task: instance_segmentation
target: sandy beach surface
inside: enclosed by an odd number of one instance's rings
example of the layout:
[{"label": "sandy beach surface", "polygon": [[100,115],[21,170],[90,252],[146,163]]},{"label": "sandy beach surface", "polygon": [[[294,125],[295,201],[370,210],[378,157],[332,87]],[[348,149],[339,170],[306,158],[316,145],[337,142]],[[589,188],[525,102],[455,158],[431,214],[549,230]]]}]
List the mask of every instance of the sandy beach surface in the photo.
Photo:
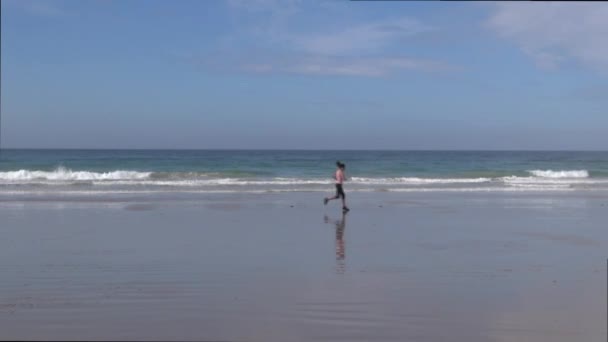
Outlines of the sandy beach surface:
[{"label": "sandy beach surface", "polygon": [[37,340],[170,340],[223,341],[549,341],[606,341],[608,197],[604,192],[496,193],[401,193],[381,192],[348,194],[352,211],[343,217],[337,201],[323,207],[321,193],[154,195],[134,197],[81,198],[15,197],[0,200],[0,339]]}]

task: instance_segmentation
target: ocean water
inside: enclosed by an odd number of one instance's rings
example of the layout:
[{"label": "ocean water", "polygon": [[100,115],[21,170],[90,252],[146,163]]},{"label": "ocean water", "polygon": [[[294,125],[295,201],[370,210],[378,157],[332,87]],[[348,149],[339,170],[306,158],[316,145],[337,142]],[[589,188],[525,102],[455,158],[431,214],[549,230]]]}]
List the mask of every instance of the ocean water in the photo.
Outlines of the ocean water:
[{"label": "ocean water", "polygon": [[36,193],[73,194],[142,193],[167,192],[290,192],[331,191],[336,159],[346,163],[346,191],[521,191],[525,192],[554,191],[589,191],[608,190],[608,152],[478,151],[340,151],[200,150],[15,150],[0,150],[0,194],[7,196]]}]

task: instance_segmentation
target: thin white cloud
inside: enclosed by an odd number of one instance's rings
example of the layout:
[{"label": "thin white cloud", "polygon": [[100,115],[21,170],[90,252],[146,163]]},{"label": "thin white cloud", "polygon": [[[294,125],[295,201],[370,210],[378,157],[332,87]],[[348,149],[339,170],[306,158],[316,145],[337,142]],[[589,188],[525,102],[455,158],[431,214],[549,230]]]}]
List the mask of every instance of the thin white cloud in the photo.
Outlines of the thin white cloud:
[{"label": "thin white cloud", "polygon": [[577,99],[594,102],[600,102],[604,103],[608,102],[608,96],[605,95],[608,94],[608,84],[591,84],[577,89],[570,93],[569,95]]},{"label": "thin white cloud", "polygon": [[44,1],[36,0],[38,1],[28,0],[8,0],[10,1],[4,0],[2,1],[10,7],[19,9],[29,14],[37,16],[49,17],[53,17],[66,16],[73,14],[61,7],[57,2],[48,1]]},{"label": "thin white cloud", "polygon": [[[443,62],[419,59],[403,55],[403,48],[408,38],[436,29],[410,17],[395,17],[363,22],[355,22],[341,19],[349,9],[336,2],[305,3],[299,0],[228,0],[227,4],[235,16],[236,34],[223,39],[234,49],[243,49],[240,54],[247,57],[239,61],[231,59],[238,70],[256,73],[287,73],[317,75],[333,75],[379,77],[402,71],[443,71],[455,69]],[[308,16],[303,20],[299,20],[300,26],[292,23],[316,10],[314,18],[322,17],[326,20],[310,21],[313,16]],[[255,42],[257,49],[254,53],[238,43],[243,42]],[[332,19],[338,15],[343,16],[338,20]]]},{"label": "thin white cloud", "polygon": [[491,16],[485,24],[503,38],[511,41],[518,45],[524,52],[533,58],[539,67],[546,68],[556,68],[566,61],[573,60],[593,69],[608,72],[608,3],[568,3],[546,2],[535,3],[531,2],[506,2],[495,4],[495,8]]},{"label": "thin white cloud", "polygon": [[242,69],[246,71],[257,73],[264,73],[277,72],[297,74],[320,75],[351,76],[380,77],[403,71],[417,71],[436,72],[453,71],[458,69],[445,63],[401,57],[394,57],[390,58],[380,57],[345,58],[325,57],[307,57],[284,61],[277,61],[274,63],[245,63]]},{"label": "thin white cloud", "polygon": [[226,0],[228,6],[234,9],[248,11],[252,12],[275,11],[281,11],[283,12],[287,10],[292,11],[297,9],[297,6],[302,2],[299,0]]},{"label": "thin white cloud", "polygon": [[267,34],[273,34],[279,28],[287,24],[289,18],[296,14],[300,11],[301,0],[226,0],[227,5],[237,17],[236,21],[240,22],[243,16],[258,17],[263,16],[265,20],[255,20],[255,26],[248,27],[250,31],[261,32]]},{"label": "thin white cloud", "polygon": [[401,39],[408,38],[420,33],[433,29],[412,18],[400,18],[396,19],[392,19],[350,27],[339,31],[320,34],[296,36],[291,39],[294,46],[307,52],[316,54],[335,55],[365,53],[374,53],[393,44],[398,44]]},{"label": "thin white cloud", "polygon": [[252,63],[254,64],[244,64],[242,67],[243,70],[257,73],[261,73],[272,72],[274,68],[273,65],[269,64],[258,64]]},{"label": "thin white cloud", "polygon": [[53,6],[48,3],[37,2],[31,4],[28,8],[29,11],[35,14],[45,16],[65,16],[70,13],[58,7]]}]

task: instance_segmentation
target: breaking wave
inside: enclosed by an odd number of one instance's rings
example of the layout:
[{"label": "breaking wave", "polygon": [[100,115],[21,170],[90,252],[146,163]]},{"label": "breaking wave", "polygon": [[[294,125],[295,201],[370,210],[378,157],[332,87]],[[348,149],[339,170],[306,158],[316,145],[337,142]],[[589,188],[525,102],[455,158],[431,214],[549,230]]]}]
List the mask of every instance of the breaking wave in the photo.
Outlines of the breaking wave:
[{"label": "breaking wave", "polygon": [[534,176],[538,177],[549,178],[588,178],[589,174],[587,170],[560,170],[556,171],[550,170],[532,170],[528,172]]},{"label": "breaking wave", "polygon": [[17,183],[21,182],[36,181],[41,181],[45,180],[52,181],[92,181],[115,180],[141,180],[149,178],[151,174],[150,172],[143,172],[119,170],[107,172],[73,171],[64,167],[60,167],[53,171],[38,171],[24,170],[0,172],[0,181],[8,181]]},{"label": "breaking wave", "polygon": [[[128,170],[116,170],[105,172],[74,170],[63,167],[59,167],[53,171],[31,170],[5,171],[0,173],[0,190],[10,191],[16,187],[22,188],[61,187],[93,186],[95,190],[106,191],[131,190],[136,189],[143,190],[172,188],[177,191],[308,191],[327,191],[335,181],[327,177],[273,177],[240,171],[218,172],[152,172]],[[604,177],[592,178],[587,170],[530,170],[527,177],[524,172],[513,176],[465,178],[451,177],[442,178],[424,177],[352,177],[347,180],[348,191],[469,191],[473,189],[496,190],[528,190],[541,191],[545,190],[598,189],[608,189],[608,178]]]}]

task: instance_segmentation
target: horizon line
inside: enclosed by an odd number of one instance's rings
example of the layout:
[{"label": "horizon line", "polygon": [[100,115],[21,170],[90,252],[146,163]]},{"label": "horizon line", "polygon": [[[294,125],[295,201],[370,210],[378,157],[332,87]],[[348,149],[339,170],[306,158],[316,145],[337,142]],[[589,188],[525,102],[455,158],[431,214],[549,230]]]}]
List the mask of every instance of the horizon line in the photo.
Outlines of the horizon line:
[{"label": "horizon line", "polygon": [[78,150],[101,151],[105,150],[120,151],[322,151],[369,151],[371,152],[376,151],[381,152],[385,151],[404,152],[608,152],[608,149],[397,149],[393,148],[385,149],[314,149],[300,148],[290,149],[280,148],[276,149],[266,148],[98,148],[100,147],[88,148],[60,147],[11,147],[7,148],[1,148],[0,151],[17,150]]}]

